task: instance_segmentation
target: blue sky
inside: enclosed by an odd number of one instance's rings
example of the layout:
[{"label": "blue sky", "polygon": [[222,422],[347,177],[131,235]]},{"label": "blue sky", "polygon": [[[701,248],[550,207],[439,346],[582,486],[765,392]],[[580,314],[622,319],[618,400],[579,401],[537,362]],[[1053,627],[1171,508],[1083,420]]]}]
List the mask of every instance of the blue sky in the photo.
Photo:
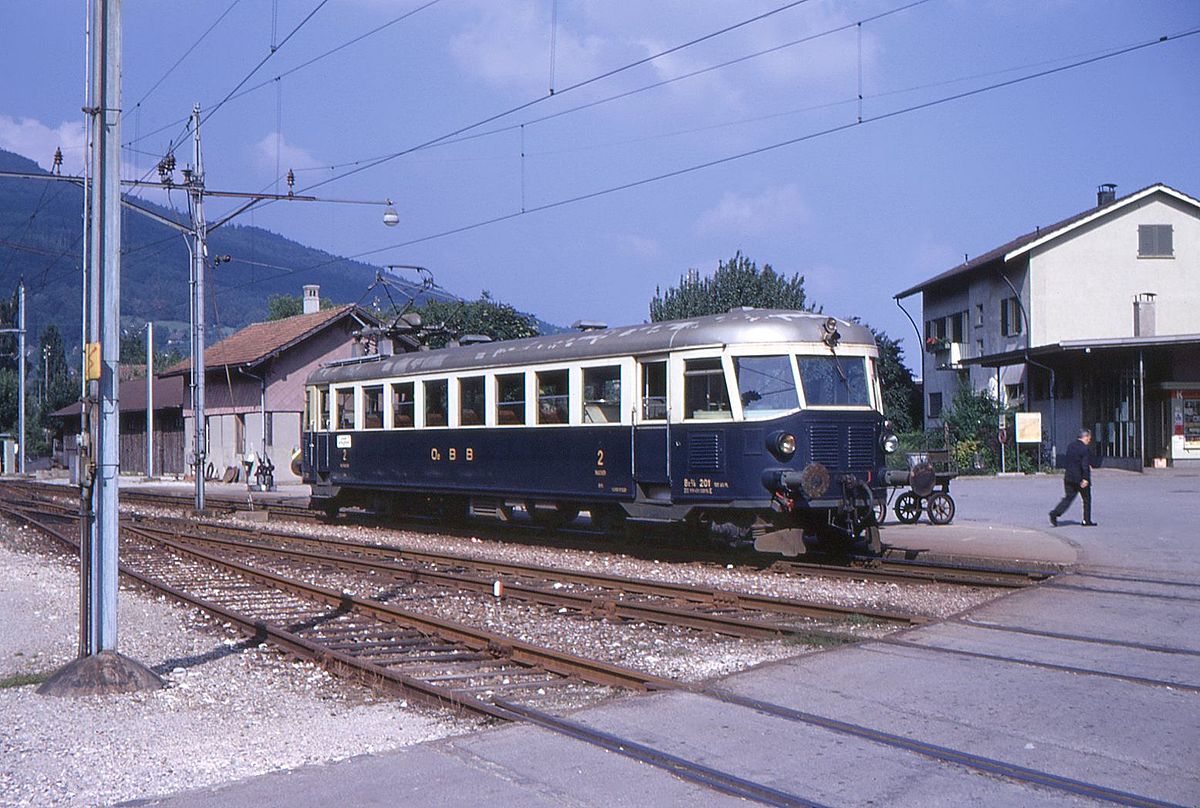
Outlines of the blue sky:
[{"label": "blue sky", "polygon": [[[707,274],[737,250],[786,274],[802,273],[811,299],[838,316],[857,316],[912,345],[912,329],[891,298],[896,292],[1023,233],[1091,207],[1097,183],[1114,182],[1120,195],[1159,181],[1200,196],[1200,36],[1185,37],[1060,73],[878,120],[880,116],[1200,27],[1200,1],[967,0],[808,2],[574,90],[578,83],[785,5],[785,0],[440,0],[287,0],[124,2],[124,157],[129,174],[150,171],[195,103],[210,111],[270,55],[242,88],[260,87],[220,106],[202,126],[209,189],[274,190],[291,167],[300,190],[343,174],[356,161],[401,152],[531,101],[528,108],[469,131],[482,136],[420,149],[312,190],[321,197],[395,201],[402,223],[384,229],[379,208],[319,203],[279,204],[239,218],[324,249],[376,263],[423,264],[448,290],[471,298],[483,290],[555,323],[598,318],[615,325],[645,320],[655,287],[673,285],[691,266]],[[49,166],[55,145],[62,145],[70,172],[81,164],[84,74],[83,0],[5,0],[0,28],[0,145]],[[836,131],[678,176],[540,211],[533,209],[831,130]],[[818,34],[827,35],[548,120],[535,120]],[[412,15],[309,65],[299,66],[415,9]],[[501,217],[510,218],[439,238],[429,237]],[[180,167],[190,159],[189,144],[177,150]],[[213,202],[209,220],[226,207]]]}]

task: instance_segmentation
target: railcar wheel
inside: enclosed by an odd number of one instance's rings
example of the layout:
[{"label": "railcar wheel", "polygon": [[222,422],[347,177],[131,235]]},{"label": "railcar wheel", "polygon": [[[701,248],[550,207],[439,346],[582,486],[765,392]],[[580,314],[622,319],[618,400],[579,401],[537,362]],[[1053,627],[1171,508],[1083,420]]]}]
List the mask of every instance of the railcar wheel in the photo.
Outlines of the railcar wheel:
[{"label": "railcar wheel", "polygon": [[894,511],[899,521],[904,524],[912,524],[917,522],[922,511],[921,498],[913,492],[909,491],[902,494],[898,498],[894,507]]},{"label": "railcar wheel", "polygon": [[929,497],[927,511],[931,523],[937,525],[950,524],[955,514],[955,502],[949,494],[942,492],[938,492]]},{"label": "railcar wheel", "polygon": [[874,506],[876,521],[877,525],[883,525],[886,520],[888,510],[888,506],[886,500],[881,499],[876,501]]}]

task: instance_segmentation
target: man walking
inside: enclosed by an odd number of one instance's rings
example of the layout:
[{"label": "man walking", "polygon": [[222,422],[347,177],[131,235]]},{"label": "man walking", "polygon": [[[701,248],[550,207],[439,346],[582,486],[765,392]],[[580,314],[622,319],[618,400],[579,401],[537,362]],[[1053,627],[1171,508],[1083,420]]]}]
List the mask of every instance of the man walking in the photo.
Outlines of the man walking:
[{"label": "man walking", "polygon": [[1058,520],[1070,506],[1077,494],[1081,497],[1083,510],[1083,526],[1096,526],[1091,517],[1091,486],[1090,477],[1091,461],[1089,447],[1093,437],[1090,430],[1084,429],[1079,432],[1078,439],[1072,442],[1067,449],[1064,466],[1064,496],[1055,508],[1049,512],[1049,520],[1053,526],[1057,526]]}]

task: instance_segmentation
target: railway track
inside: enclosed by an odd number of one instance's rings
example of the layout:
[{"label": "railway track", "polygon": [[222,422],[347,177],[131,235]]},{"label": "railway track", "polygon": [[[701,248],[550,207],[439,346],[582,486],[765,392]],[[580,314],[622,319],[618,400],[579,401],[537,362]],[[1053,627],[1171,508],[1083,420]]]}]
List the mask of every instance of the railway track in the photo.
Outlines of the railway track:
[{"label": "railway track", "polygon": [[[853,557],[849,558],[820,557],[815,561],[778,560],[768,556],[711,551],[694,545],[683,547],[654,544],[652,550],[656,560],[677,562],[705,562],[724,566],[731,561],[743,566],[770,570],[779,574],[810,577],[814,576],[907,584],[939,584],[1007,588],[1023,588],[1053,578],[1056,572],[1042,569],[1019,569],[892,558]],[[651,549],[648,544],[595,536],[577,531],[547,531],[514,525],[488,524],[487,529],[503,538],[540,546],[621,553],[644,557]],[[209,496],[208,503],[213,509],[231,512],[254,510],[267,511],[272,518],[311,522],[327,522],[323,513],[292,503],[248,503],[245,499]],[[121,493],[122,501],[166,508],[190,507],[190,496],[160,491],[126,490]],[[16,483],[23,489],[40,496],[65,496],[62,486]],[[460,536],[477,535],[480,525],[473,525],[469,532],[451,525],[437,524],[438,533]],[[349,517],[370,526],[384,524],[367,513],[355,513]],[[403,526],[427,530],[429,523],[413,516]],[[388,520],[388,527],[398,527],[394,520]]]}]

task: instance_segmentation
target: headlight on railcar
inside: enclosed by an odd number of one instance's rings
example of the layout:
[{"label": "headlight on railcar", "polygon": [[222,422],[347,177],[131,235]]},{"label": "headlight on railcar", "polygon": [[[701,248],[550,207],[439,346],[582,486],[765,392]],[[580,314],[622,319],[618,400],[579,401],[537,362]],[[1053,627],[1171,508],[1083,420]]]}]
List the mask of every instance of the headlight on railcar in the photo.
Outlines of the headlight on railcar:
[{"label": "headlight on railcar", "polygon": [[794,435],[784,432],[779,432],[771,434],[767,441],[767,449],[780,460],[788,460],[793,456],[796,450],[796,439]]},{"label": "headlight on railcar", "polygon": [[899,438],[894,432],[885,432],[881,438],[881,445],[884,452],[888,454],[895,453],[899,447]]}]

